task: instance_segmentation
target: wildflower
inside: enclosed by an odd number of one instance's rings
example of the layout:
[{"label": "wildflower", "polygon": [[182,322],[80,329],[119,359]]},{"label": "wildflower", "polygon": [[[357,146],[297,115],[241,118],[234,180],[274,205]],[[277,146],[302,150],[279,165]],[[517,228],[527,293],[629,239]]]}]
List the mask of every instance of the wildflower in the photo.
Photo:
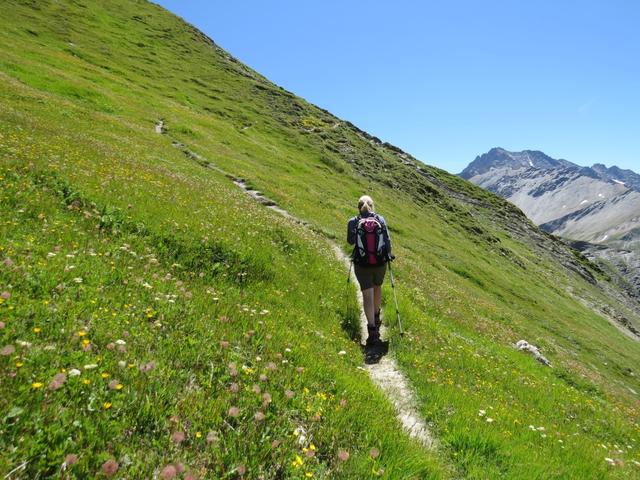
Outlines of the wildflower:
[{"label": "wildflower", "polygon": [[11,295],[11,293],[7,291],[3,291],[0,295],[0,298],[4,300],[6,300],[10,299]]},{"label": "wildflower", "polygon": [[266,367],[269,370],[273,371],[277,369],[277,365],[273,362],[269,362]]},{"label": "wildflower", "polygon": [[69,375],[69,376],[74,377],[72,376],[77,376],[81,375],[81,371],[77,369],[72,369],[68,371]]},{"label": "wildflower", "polygon": [[225,349],[229,347],[230,343],[228,341],[222,340],[224,341],[220,341],[220,347],[223,349]]},{"label": "wildflower", "polygon": [[35,327],[31,330],[35,333],[36,333],[36,334],[41,332],[41,328],[39,327]]},{"label": "wildflower", "polygon": [[51,390],[56,390],[60,388],[64,383],[66,380],[66,375],[63,373],[59,373],[54,376],[54,377],[52,381],[47,387]]},{"label": "wildflower", "polygon": [[256,422],[260,422],[264,420],[265,418],[265,416],[263,412],[259,411],[255,413],[254,418]]},{"label": "wildflower", "polygon": [[126,341],[122,340],[123,339],[119,339],[115,341],[115,344],[118,345],[123,346],[121,345],[126,345]]},{"label": "wildflower", "polygon": [[237,407],[233,406],[229,408],[228,413],[229,416],[235,418],[239,416],[240,414],[240,409]]},{"label": "wildflower", "polygon": [[313,473],[311,472],[306,472],[305,475],[306,478],[311,478],[313,477]]},{"label": "wildflower", "polygon": [[189,472],[190,473],[185,474],[184,479],[185,480],[197,480],[197,476],[193,473]]},{"label": "wildflower", "polygon": [[4,356],[8,356],[13,354],[15,351],[15,347],[12,345],[7,345],[0,350],[0,355]]},{"label": "wildflower", "polygon": [[32,388],[35,389],[39,389],[43,387],[45,385],[41,382],[33,382],[32,384]]},{"label": "wildflower", "polygon": [[266,407],[270,402],[271,404],[272,399],[271,395],[267,392],[265,392],[262,397],[263,399],[263,405]]},{"label": "wildflower", "polygon": [[103,372],[101,375],[102,378],[105,379],[109,377],[110,375],[109,373]]},{"label": "wildflower", "polygon": [[160,474],[160,478],[164,480],[169,480],[173,479],[177,475],[177,471],[175,467],[172,465],[168,465],[163,468],[163,469]]},{"label": "wildflower", "polygon": [[83,279],[81,277],[77,277],[73,279],[74,282],[79,284],[83,282]]},{"label": "wildflower", "polygon": [[346,399],[341,399],[339,403],[339,404],[341,407],[345,407],[347,404],[348,403]]},{"label": "wildflower", "polygon": [[295,393],[294,392],[290,390],[286,390],[285,392],[285,396],[289,399],[293,398],[295,395]]},{"label": "wildflower", "polygon": [[179,444],[185,440],[186,436],[184,432],[182,431],[177,431],[173,433],[171,438],[175,443]]},{"label": "wildflower", "polygon": [[607,457],[606,456],[604,460],[607,462],[607,463],[611,465],[615,465],[615,460]]},{"label": "wildflower", "polygon": [[276,439],[272,441],[271,446],[272,449],[276,449],[280,444],[280,441]]},{"label": "wildflower", "polygon": [[84,379],[83,382],[83,384],[88,385],[91,383],[91,380],[87,379]]},{"label": "wildflower", "polygon": [[24,364],[23,362],[19,361],[18,360],[15,364],[16,368],[21,368]]},{"label": "wildflower", "polygon": [[253,384],[252,390],[254,393],[259,394],[261,393],[261,387],[259,385],[255,384],[254,386]]},{"label": "wildflower", "polygon": [[344,450],[340,450],[338,453],[338,459],[341,461],[346,462],[349,458],[350,455],[348,451]]},{"label": "wildflower", "polygon": [[195,434],[195,437],[199,439],[200,438],[202,437],[202,433],[199,431],[198,430]]},{"label": "wildflower", "polygon": [[303,459],[298,455],[296,455],[294,460],[291,463],[293,467],[298,468],[303,465]]},{"label": "wildflower", "polygon": [[218,440],[218,438],[215,432],[211,431],[207,434],[207,435],[206,439],[207,443],[212,443]]},{"label": "wildflower", "polygon": [[111,342],[107,344],[106,347],[109,350],[113,350],[115,347],[115,343]]},{"label": "wildflower", "polygon": [[484,416],[486,413],[486,411],[481,409],[478,414],[480,416]]},{"label": "wildflower", "polygon": [[96,364],[88,364],[83,367],[86,370],[91,370],[96,368],[99,366]]},{"label": "wildflower", "polygon": [[108,387],[112,390],[120,390],[124,387],[123,386],[119,381],[114,379],[108,385]]},{"label": "wildflower", "polygon": [[102,465],[102,470],[105,475],[110,476],[114,475],[118,470],[119,469],[119,465],[115,460],[111,459],[107,461]]},{"label": "wildflower", "polygon": [[259,379],[261,381],[266,382],[268,379],[267,375],[263,374],[260,374]]},{"label": "wildflower", "polygon": [[315,456],[315,451],[307,448],[303,448],[303,452],[305,455],[305,456],[310,458]]},{"label": "wildflower", "polygon": [[136,365],[133,363],[129,363],[128,365],[127,363],[127,368],[132,368]]},{"label": "wildflower", "polygon": [[246,469],[245,465],[241,464],[236,469],[236,470],[240,476],[241,474],[241,476],[245,474],[247,469]]},{"label": "wildflower", "polygon": [[0,330],[5,328],[5,323],[1,321],[0,322]]},{"label": "wildflower", "polygon": [[375,447],[370,450],[370,457],[374,459],[378,457],[380,453],[379,449]]},{"label": "wildflower", "polygon": [[78,459],[78,456],[75,454],[67,454],[65,458],[63,466],[71,466],[77,463]]},{"label": "wildflower", "polygon": [[103,407],[106,410],[110,409],[112,407],[112,403],[108,402],[104,402]]},{"label": "wildflower", "polygon": [[338,356],[339,355],[343,356],[346,355],[347,352],[344,350],[342,350],[338,352]]},{"label": "wildflower", "polygon": [[77,334],[79,337],[83,337],[87,335],[87,332],[83,330],[81,330],[77,332]]},{"label": "wildflower", "polygon": [[125,368],[127,364],[125,361],[121,360],[118,362],[118,366],[121,368]]},{"label": "wildflower", "polygon": [[489,417],[487,417],[486,420],[487,423],[491,423],[495,420]]},{"label": "wildflower", "polygon": [[236,383],[232,383],[229,387],[229,391],[233,393],[237,393],[239,390],[239,385]]},{"label": "wildflower", "polygon": [[156,367],[156,363],[155,361],[151,361],[147,363],[140,366],[140,370],[142,373],[146,373],[152,370]]}]

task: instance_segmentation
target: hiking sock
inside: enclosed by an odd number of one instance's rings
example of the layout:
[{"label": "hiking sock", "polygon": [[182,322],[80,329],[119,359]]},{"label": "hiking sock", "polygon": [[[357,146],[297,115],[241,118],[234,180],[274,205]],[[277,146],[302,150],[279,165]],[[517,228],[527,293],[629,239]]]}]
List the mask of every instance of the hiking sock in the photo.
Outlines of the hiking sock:
[{"label": "hiking sock", "polygon": [[377,326],[373,326],[367,325],[368,337],[366,341],[368,345],[379,342],[380,338],[379,330]]},{"label": "hiking sock", "polygon": [[375,325],[378,329],[380,327],[382,323],[381,318],[381,312],[379,309],[375,314],[374,319],[375,317]]}]

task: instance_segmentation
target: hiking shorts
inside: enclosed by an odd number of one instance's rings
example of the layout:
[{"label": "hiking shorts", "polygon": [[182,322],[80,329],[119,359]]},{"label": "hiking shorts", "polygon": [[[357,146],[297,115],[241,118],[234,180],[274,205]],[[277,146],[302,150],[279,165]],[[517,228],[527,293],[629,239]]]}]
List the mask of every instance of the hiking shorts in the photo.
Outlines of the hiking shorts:
[{"label": "hiking shorts", "polygon": [[362,291],[366,290],[375,286],[379,286],[383,283],[386,270],[386,264],[371,266],[362,266],[356,264],[354,267],[354,271]]}]

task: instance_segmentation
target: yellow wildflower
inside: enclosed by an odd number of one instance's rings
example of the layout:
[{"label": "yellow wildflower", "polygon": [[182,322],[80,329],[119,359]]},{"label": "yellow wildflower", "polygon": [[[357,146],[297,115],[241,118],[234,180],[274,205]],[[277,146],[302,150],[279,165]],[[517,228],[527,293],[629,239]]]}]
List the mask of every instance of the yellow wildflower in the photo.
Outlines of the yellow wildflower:
[{"label": "yellow wildflower", "polygon": [[34,333],[39,333],[41,332],[41,328],[39,327],[34,327],[33,330]]},{"label": "yellow wildflower", "polygon": [[88,339],[83,339],[82,342],[83,345],[87,345],[90,344],[90,340]]},{"label": "yellow wildflower", "polygon": [[16,365],[16,368],[21,368],[24,364],[23,362],[17,361],[15,365]]},{"label": "yellow wildflower", "polygon": [[77,332],[77,335],[80,337],[86,336],[87,334],[87,332],[83,330],[81,330]]},{"label": "yellow wildflower", "polygon": [[41,382],[33,382],[32,384],[32,388],[35,389],[39,389],[43,387],[45,385]]},{"label": "yellow wildflower", "polygon": [[298,468],[303,465],[303,459],[298,455],[296,455],[294,461],[292,461],[292,466],[296,468]]},{"label": "yellow wildflower", "polygon": [[110,376],[109,373],[103,372],[101,375],[101,377],[105,379],[109,377]]},{"label": "yellow wildflower", "polygon": [[197,431],[195,434],[196,438],[201,438],[202,434],[200,431]]},{"label": "yellow wildflower", "polygon": [[84,379],[83,382],[85,385],[89,385],[91,382],[92,381],[88,379]]},{"label": "yellow wildflower", "polygon": [[110,409],[112,405],[110,402],[104,402],[103,407],[105,409]]},{"label": "yellow wildflower", "polygon": [[313,473],[311,472],[306,472],[305,475],[305,477],[310,478],[314,477],[313,476]]}]

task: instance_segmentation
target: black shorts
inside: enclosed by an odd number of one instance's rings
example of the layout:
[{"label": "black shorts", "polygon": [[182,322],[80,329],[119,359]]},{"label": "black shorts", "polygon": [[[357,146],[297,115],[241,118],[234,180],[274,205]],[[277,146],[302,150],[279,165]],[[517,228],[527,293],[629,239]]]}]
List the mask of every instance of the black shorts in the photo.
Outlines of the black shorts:
[{"label": "black shorts", "polygon": [[385,276],[386,268],[386,264],[371,266],[362,266],[356,264],[354,267],[354,271],[357,279],[360,285],[361,290],[366,290],[373,287],[382,285]]}]

